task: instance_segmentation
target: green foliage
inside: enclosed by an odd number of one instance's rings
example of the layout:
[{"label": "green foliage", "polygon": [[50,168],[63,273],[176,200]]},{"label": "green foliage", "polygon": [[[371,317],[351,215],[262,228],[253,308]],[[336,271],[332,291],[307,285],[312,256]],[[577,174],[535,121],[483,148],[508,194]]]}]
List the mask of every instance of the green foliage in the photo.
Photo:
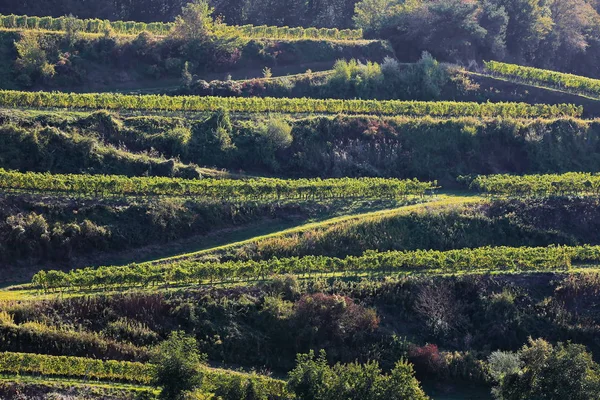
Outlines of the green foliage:
[{"label": "green foliage", "polygon": [[161,398],[167,400],[174,400],[183,399],[186,392],[193,391],[201,386],[203,377],[202,372],[202,365],[205,361],[205,356],[198,353],[198,346],[195,338],[185,335],[185,333],[180,331],[176,331],[171,333],[168,339],[160,344],[152,359],[155,369],[152,381],[153,385],[157,386],[161,388]]},{"label": "green foliage", "polygon": [[79,38],[80,34],[83,29],[83,25],[84,25],[83,21],[77,19],[70,14],[64,21],[65,37],[69,47],[72,47]]},{"label": "green foliage", "polygon": [[264,128],[260,129],[260,134],[264,137],[268,145],[276,150],[280,150],[288,148],[292,144],[293,138],[291,133],[293,128],[282,118],[272,117],[265,123]]},{"label": "green foliage", "polygon": [[[190,373],[198,372],[202,379],[202,387],[226,400],[252,399],[259,400],[286,398],[285,382],[254,373],[243,373],[209,368],[203,365],[204,357],[194,357],[189,337],[182,336],[180,332],[175,332],[160,348],[159,353],[168,360],[164,366],[147,363],[111,360],[102,360],[82,357],[56,356],[41,354],[5,352],[0,352],[0,373],[14,375],[33,375],[51,378],[71,378],[112,382],[122,382],[141,385],[150,385],[159,373],[176,377],[185,376],[185,367],[191,368]],[[170,385],[183,387],[183,382],[169,382]],[[185,359],[181,357],[191,354],[191,360]],[[242,393],[244,397],[235,397],[236,392]],[[192,360],[196,360],[196,366],[192,365]],[[170,371],[159,371],[163,368]],[[186,364],[176,366],[177,363]]]},{"label": "green foliage", "polygon": [[277,159],[277,154],[290,147],[293,141],[292,131],[292,127],[283,117],[277,116],[270,116],[267,120],[260,123],[257,127],[256,131],[258,135],[257,146],[257,155],[260,160],[271,169],[275,171],[280,169]]},{"label": "green foliage", "polygon": [[342,364],[337,364],[332,367],[328,365],[325,352],[321,352],[317,359],[312,352],[298,355],[296,368],[289,375],[288,386],[296,395],[299,400],[337,400],[354,399],[377,400],[389,399],[394,400],[406,399],[423,400],[428,399],[420,387],[419,383],[414,376],[412,365],[404,361],[399,361],[388,375],[383,374],[377,362]]},{"label": "green foliage", "polygon": [[517,354],[521,365],[515,372],[514,362],[511,368],[495,375],[498,385],[494,390],[496,397],[502,400],[555,399],[566,399],[583,400],[595,398],[600,391],[600,366],[594,361],[584,345],[559,343],[555,346],[542,339],[530,340],[529,344],[524,346]]},{"label": "green foliage", "polygon": [[523,366],[518,354],[513,353],[511,352],[495,351],[488,357],[487,362],[489,370],[489,373],[492,379],[497,382],[501,382],[506,376],[518,373]]},{"label": "green foliage", "polygon": [[20,190],[31,190],[45,192],[64,192],[98,196],[110,194],[135,196],[166,195],[174,197],[181,196],[202,196],[207,199],[252,199],[317,198],[366,197],[375,198],[384,197],[393,198],[411,195],[422,195],[436,188],[434,182],[423,183],[416,180],[404,180],[376,178],[364,178],[356,179],[348,178],[323,180],[319,179],[309,179],[287,180],[272,178],[258,178],[246,180],[215,179],[188,180],[176,178],[108,176],[100,175],[67,175],[32,173],[22,173],[0,169],[0,187],[5,189]]},{"label": "green foliage", "polygon": [[368,32],[379,32],[382,28],[390,8],[396,4],[396,0],[363,0],[356,3],[355,8],[355,13],[353,17],[354,24],[358,27]]},{"label": "green foliage", "polygon": [[370,62],[363,64],[354,59],[349,61],[341,60],[336,61],[334,68],[331,74],[327,79],[327,92],[336,93],[335,97],[347,98],[366,97],[364,98],[375,97],[378,90],[382,89],[383,77],[379,64]]},{"label": "green foliage", "polygon": [[600,80],[564,73],[505,63],[494,61],[485,62],[485,68],[494,74],[536,84],[546,85],[570,92],[587,94],[595,96],[600,96]]},{"label": "green foliage", "polygon": [[210,7],[206,0],[194,0],[182,8],[182,12],[176,19],[170,33],[174,38],[191,41],[205,41],[212,32],[214,28],[214,21],[212,17],[214,9]]},{"label": "green foliage", "polygon": [[412,93],[413,97],[419,99],[438,99],[441,95],[441,91],[444,86],[449,80],[449,75],[445,68],[438,63],[428,52],[424,52],[420,60],[416,63],[410,66],[401,78]]},{"label": "green foliage", "polygon": [[[233,261],[215,262],[189,261],[185,260],[159,264],[134,264],[122,267],[111,266],[73,270],[68,273],[58,271],[40,272],[33,277],[32,282],[35,286],[45,289],[64,288],[72,288],[115,287],[142,286],[159,283],[184,284],[256,279],[285,274],[307,275],[322,274],[380,274],[418,272],[442,272],[446,273],[516,271],[568,271],[574,263],[595,263],[600,261],[600,246],[569,247],[553,246],[533,248],[490,247],[444,251],[428,250],[379,252],[375,251],[366,251],[363,255],[341,258],[322,256],[314,256],[279,258],[257,261]],[[291,288],[282,291],[290,296]]]},{"label": "green foliage", "polygon": [[39,34],[32,32],[22,32],[19,40],[14,43],[18,54],[16,62],[17,69],[21,74],[19,77],[19,81],[26,86],[31,86],[39,78],[47,81],[51,79],[55,74],[54,66],[48,63],[46,52],[41,46],[39,42]]},{"label": "green foliage", "polygon": [[[470,189],[493,195],[505,195],[513,197],[534,196],[540,197],[549,196],[559,196],[588,195],[597,196],[600,192],[600,175],[588,173],[580,173],[572,172],[572,173],[544,175],[526,175],[522,176],[510,175],[501,175],[479,176],[475,177],[469,184]],[[469,178],[465,178],[468,182]]]},{"label": "green foliage", "polygon": [[[16,22],[18,18],[26,18],[30,20],[37,17],[30,17],[10,15],[0,15],[0,27],[6,28],[39,29],[54,31],[62,31],[67,30],[69,24],[76,26],[78,30],[91,33],[102,33],[108,30],[125,35],[136,35],[145,31],[158,35],[174,34],[178,37],[189,37],[189,33],[198,38],[207,33],[213,26],[213,22],[210,16],[212,8],[206,4],[198,3],[190,3],[184,7],[182,13],[175,22],[168,22],[138,23],[130,21],[111,21],[96,19],[83,19],[79,20],[71,17],[61,17],[57,18],[47,17],[41,18],[37,25],[33,22],[25,24]],[[362,29],[350,29],[340,30],[336,28],[323,31],[315,29],[316,33],[312,33],[313,28],[302,28],[255,26],[251,25],[233,26],[219,24],[215,27],[219,33],[240,35],[242,37],[250,39],[304,39],[309,38],[327,40],[362,40]]]},{"label": "green foliage", "polygon": [[358,113],[391,115],[434,116],[464,116],[491,117],[495,116],[529,118],[541,117],[580,116],[583,111],[582,107],[567,104],[557,105],[514,103],[427,102],[407,101],[343,100],[334,100],[270,98],[232,98],[210,97],[180,96],[174,97],[158,95],[124,95],[111,93],[95,94],[72,94],[53,92],[23,92],[2,90],[0,94],[0,105],[7,107],[49,107],[72,108],[180,111],[214,111],[220,109],[226,109],[232,112],[251,113],[276,112],[287,113]]},{"label": "green foliage", "polygon": [[0,357],[0,373],[41,375],[51,377],[70,377],[111,381],[121,381],[142,384],[148,384],[154,369],[152,365],[133,362],[109,360],[105,361],[88,358],[44,355],[24,353],[17,353],[1,352]]},{"label": "green foliage", "polygon": [[[82,135],[79,129],[68,133],[53,127],[40,128],[31,126],[24,128],[9,124],[0,126],[0,166],[7,169],[35,171],[44,171],[58,173],[80,173],[93,172],[133,176],[138,175],[161,176],[177,176],[191,178],[199,177],[200,173],[195,166],[184,165],[175,161],[148,155],[136,154],[109,146],[91,135]],[[146,148],[154,147],[173,156],[185,156],[191,135],[189,129],[174,127],[154,136]],[[82,125],[91,130],[106,141],[115,145],[124,142],[119,121],[113,119],[108,114],[100,112],[83,121]],[[133,146],[132,150],[144,150]]]}]

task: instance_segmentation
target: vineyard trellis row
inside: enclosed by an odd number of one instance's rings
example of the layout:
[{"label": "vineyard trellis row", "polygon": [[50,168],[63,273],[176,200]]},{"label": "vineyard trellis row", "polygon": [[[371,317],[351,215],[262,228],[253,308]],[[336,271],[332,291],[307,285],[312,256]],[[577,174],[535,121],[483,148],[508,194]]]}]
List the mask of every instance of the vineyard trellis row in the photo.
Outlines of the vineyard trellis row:
[{"label": "vineyard trellis row", "polygon": [[309,256],[253,261],[206,262],[194,260],[186,260],[160,264],[133,264],[125,266],[112,266],[78,269],[67,272],[55,270],[41,271],[32,278],[33,287],[47,290],[59,289],[76,290],[99,288],[119,288],[165,284],[194,284],[215,283],[227,281],[246,281],[264,279],[273,275],[291,274],[309,276],[316,274],[329,274],[396,273],[416,271],[430,271],[452,273],[475,271],[568,271],[573,263],[595,263],[600,261],[600,246],[584,246],[574,247],[552,246],[531,248],[527,247],[490,247],[444,251],[428,250],[379,252],[370,250],[359,256],[349,256],[343,259],[325,256]]},{"label": "vineyard trellis row", "polygon": [[288,180],[273,178],[256,178],[244,180],[230,179],[190,179],[159,177],[134,177],[107,175],[60,174],[8,171],[0,168],[0,188],[7,190],[39,192],[54,192],[98,197],[107,195],[126,196],[154,196],[193,197],[214,200],[276,200],[299,199],[354,198],[399,198],[411,195],[422,196],[432,193],[437,187],[437,182],[421,182],[415,179],[409,180],[402,180],[390,178],[362,178],[302,179]]},{"label": "vineyard trellis row", "polygon": [[527,83],[542,84],[568,91],[596,96],[600,96],[600,80],[571,74],[511,64],[504,63],[493,61],[485,62],[486,69],[492,73],[500,76],[517,79]]},{"label": "vineyard trellis row", "polygon": [[469,184],[470,189],[483,193],[496,196],[523,197],[573,196],[574,195],[583,195],[600,196],[600,174],[571,172],[563,174],[529,175],[523,175],[523,176],[504,174],[481,176],[475,177]]},{"label": "vineyard trellis row", "polygon": [[583,113],[583,107],[570,104],[549,105],[545,104],[510,103],[487,103],[442,101],[438,102],[387,100],[349,100],[337,99],[234,97],[146,95],[125,95],[117,93],[73,93],[51,92],[32,92],[0,90],[0,106],[9,107],[103,109],[180,111],[202,112],[222,109],[242,113],[260,113],[277,112],[281,113],[364,114],[421,116],[456,117],[466,116],[481,117],[544,118],[567,117],[580,117]]},{"label": "vineyard trellis row", "polygon": [[[79,19],[65,16],[56,18],[47,16],[43,17],[20,15],[0,15],[0,28],[15,29],[41,30],[62,32],[66,30],[68,24],[83,32],[94,33],[102,33],[109,29],[119,34],[130,35],[138,34],[145,31],[157,35],[168,35],[175,23],[154,22],[150,23],[130,21],[112,21],[97,19]],[[364,37],[361,29],[313,28],[278,26],[255,25],[232,26],[221,24],[217,26],[224,32],[250,39],[306,39],[329,40],[360,40]]]},{"label": "vineyard trellis row", "polygon": [[[123,382],[146,385],[151,384],[154,368],[154,364],[127,361],[101,360],[81,357],[61,356],[27,353],[0,352],[0,373],[20,375],[38,375],[50,377],[66,377],[93,380]],[[285,381],[272,378],[254,373],[243,373],[232,371],[228,371],[211,368],[203,368],[203,388],[209,390],[224,386],[227,382],[237,378],[248,382],[252,381],[257,389],[272,398],[283,398],[287,394]]]}]

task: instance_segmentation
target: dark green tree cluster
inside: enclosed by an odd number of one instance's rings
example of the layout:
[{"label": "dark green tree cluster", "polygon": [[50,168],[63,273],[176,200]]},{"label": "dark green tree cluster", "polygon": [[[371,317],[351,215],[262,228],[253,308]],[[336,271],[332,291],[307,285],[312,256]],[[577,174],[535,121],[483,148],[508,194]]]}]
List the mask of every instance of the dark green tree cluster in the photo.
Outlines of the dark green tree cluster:
[{"label": "dark green tree cluster", "polygon": [[600,366],[595,362],[585,346],[571,343],[559,343],[555,346],[542,339],[531,340],[517,353],[494,352],[489,358],[490,372],[497,384],[493,392],[497,399],[504,400],[557,399],[588,400],[597,398],[600,391]]},{"label": "dark green tree cluster", "polygon": [[414,59],[424,50],[430,51],[434,56],[443,60],[468,62],[472,60],[506,59],[542,67],[596,75],[600,74],[597,61],[600,56],[600,20],[597,10],[586,0],[483,0],[472,1],[454,0],[409,0],[405,1],[391,0],[362,0],[356,4],[355,24],[372,37],[390,38],[400,58]]},{"label": "dark green tree cluster", "polygon": [[[215,8],[217,15],[223,16],[226,23],[234,25],[243,25],[247,24],[289,26],[351,28],[354,9],[355,0],[313,1],[305,0],[299,1],[287,0],[283,1],[267,0],[211,0],[211,6]],[[5,0],[0,5],[0,14],[20,14],[59,17],[71,13],[81,18],[96,18],[114,20],[121,20],[151,22],[158,21],[173,21],[189,0],[60,0],[49,3],[32,0],[19,1],[15,0]]]},{"label": "dark green tree cluster", "polygon": [[412,365],[404,361],[399,361],[389,374],[383,374],[377,362],[341,364],[337,364],[332,367],[328,364],[325,351],[321,351],[319,357],[315,358],[314,352],[298,355],[296,367],[290,374],[288,385],[299,400],[344,400],[348,399],[375,400],[424,400],[428,399],[420,387],[419,383],[414,376]]}]

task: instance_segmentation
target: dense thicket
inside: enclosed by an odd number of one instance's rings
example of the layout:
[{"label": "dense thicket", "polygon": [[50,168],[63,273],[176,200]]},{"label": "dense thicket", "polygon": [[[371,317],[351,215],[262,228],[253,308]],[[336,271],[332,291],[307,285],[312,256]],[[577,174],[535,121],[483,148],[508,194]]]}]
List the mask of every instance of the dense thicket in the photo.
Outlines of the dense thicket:
[{"label": "dense thicket", "polygon": [[234,227],[261,220],[296,215],[308,215],[312,212],[326,211],[327,205],[304,207],[292,204],[271,204],[216,202],[168,199],[158,200],[116,200],[96,201],[54,198],[48,198],[42,203],[34,197],[7,196],[0,199],[0,261],[5,264],[20,261],[36,262],[43,261],[63,261],[73,257],[84,255],[94,256],[158,242],[162,243],[199,234],[205,234],[220,228]]},{"label": "dense thicket", "polygon": [[[216,10],[216,14],[224,16],[225,22],[234,25],[255,24],[253,25],[304,26],[351,28],[355,0],[338,0],[331,2],[243,0],[226,1],[220,0],[215,0],[210,3]],[[71,13],[81,18],[97,18],[115,20],[128,20],[149,22],[158,21],[172,21],[180,12],[182,7],[190,1],[186,0],[106,0],[98,1],[86,0],[80,1],[60,0],[49,3],[43,3],[27,0],[20,2],[12,0],[8,0],[0,5],[0,14],[22,14],[42,16],[48,15],[57,17]]]},{"label": "dense thicket", "polygon": [[0,88],[82,88],[87,89],[134,85],[138,82],[161,80],[169,80],[171,84],[177,86],[185,68],[191,74],[211,75],[222,79],[226,78],[225,71],[234,72],[241,69],[251,76],[262,76],[261,71],[264,67],[283,66],[306,63],[333,63],[340,58],[357,58],[378,61],[393,54],[389,45],[381,41],[363,42],[337,42],[321,39],[286,40],[248,39],[214,35],[202,40],[175,36],[159,38],[147,32],[131,37],[117,36],[110,34],[92,36],[79,33],[66,34],[53,32],[45,33],[34,31],[15,32],[5,31],[0,33],[0,52],[3,56],[1,61]]},{"label": "dense thicket", "polygon": [[600,227],[600,215],[596,209],[599,203],[598,199],[584,198],[553,198],[532,200],[501,200],[459,207],[443,207],[433,212],[422,211],[411,213],[399,213],[342,222],[301,232],[256,241],[228,251],[213,252],[225,258],[229,257],[263,259],[310,255],[323,255],[339,257],[362,254],[365,250],[376,249],[381,251],[430,249],[443,250],[490,246],[546,246],[552,244],[565,244],[574,245],[598,243],[597,231]]},{"label": "dense thicket", "polygon": [[[160,176],[192,178],[197,178],[201,176],[200,171],[195,166],[185,165],[172,159],[167,159],[147,154],[136,154],[123,150],[104,142],[95,135],[82,135],[74,131],[67,133],[53,127],[40,128],[36,127],[30,127],[26,129],[8,123],[0,125],[0,167],[13,170],[59,173],[91,173],[114,174],[130,176]],[[112,145],[119,145],[114,141]]]},{"label": "dense thicket", "polygon": [[[267,366],[285,371],[293,369],[296,353],[325,348],[330,362],[376,361],[389,371],[400,357],[406,357],[414,363],[419,380],[425,378],[484,381],[487,374],[479,361],[495,350],[518,350],[531,337],[542,337],[550,341],[570,340],[588,345],[596,355],[599,350],[596,341],[600,311],[597,306],[600,280],[596,273],[563,276],[548,274],[525,280],[521,275],[457,277],[411,277],[382,280],[296,280],[290,277],[282,277],[261,285],[238,288],[208,288],[195,290],[74,297],[4,304],[0,335],[12,339],[0,341],[0,350],[48,352],[84,356],[93,354],[96,347],[89,344],[87,348],[76,346],[74,337],[96,337],[95,341],[112,340],[134,348],[162,342],[172,330],[181,329],[196,336],[201,351],[209,354],[209,360],[231,362],[248,366]],[[145,358],[143,354],[132,357],[123,346],[124,357],[112,345],[109,358]],[[14,334],[26,330],[36,333],[38,340],[32,344],[24,333]],[[51,334],[57,325],[63,328],[63,332]],[[76,326],[78,332],[67,330],[67,326]]]},{"label": "dense thicket", "polygon": [[[597,2],[590,0],[557,0],[550,2],[539,0],[488,0],[466,1],[458,0],[410,1],[388,0],[340,0],[324,2],[304,1],[241,0],[231,1],[215,0],[211,3],[216,9],[216,15],[222,15],[229,24],[308,26],[348,28],[354,25],[376,37],[391,38],[400,58],[417,58],[423,49],[430,51],[437,57],[447,60],[468,62],[472,60],[492,59],[508,59],[541,67],[596,76],[600,73],[598,69],[600,20]],[[0,14],[48,15],[59,16],[71,13],[83,18],[94,18],[145,21],[172,21],[187,1],[144,0],[128,1],[121,0],[83,1],[60,0],[53,3],[7,0],[0,7]]]},{"label": "dense thicket", "polygon": [[[347,116],[288,119],[275,116],[234,120],[223,110],[199,119],[151,116],[128,117],[101,112],[78,116],[52,112],[39,114],[6,111],[0,114],[0,144],[0,168],[64,173],[93,172],[138,176],[146,171],[153,175],[169,175],[173,171],[167,167],[164,172],[146,164],[138,169],[137,163],[118,163],[110,158],[95,158],[97,146],[89,150],[83,144],[100,142],[138,152],[153,150],[169,158],[180,158],[183,162],[232,170],[259,171],[292,177],[305,176],[311,177],[374,176],[439,180],[444,187],[455,185],[457,176],[474,174],[483,175],[502,173],[523,174],[577,171],[591,172],[600,170],[600,124],[595,121],[568,119],[527,121],[508,119],[479,120],[466,118],[439,120],[427,118],[373,117],[353,117]],[[179,167],[175,176],[183,176],[184,168]],[[56,159],[49,150],[65,155]]]},{"label": "dense thicket", "polygon": [[600,366],[595,362],[585,346],[571,343],[559,343],[555,346],[543,339],[531,340],[516,353],[495,352],[490,356],[489,361],[491,374],[498,383],[493,392],[498,399],[505,400],[524,400],[534,398],[555,398],[590,399],[595,398],[600,390]]},{"label": "dense thicket", "polygon": [[598,61],[600,54],[600,19],[596,3],[584,0],[556,0],[549,2],[541,0],[481,0],[473,1],[451,0],[413,0],[409,1],[387,0],[363,0],[357,4],[355,19],[356,24],[375,37],[390,38],[400,59],[416,59],[423,50],[430,51],[435,57],[445,60],[462,62],[466,64],[473,60],[505,59],[550,69],[556,69],[584,75],[599,76]]}]

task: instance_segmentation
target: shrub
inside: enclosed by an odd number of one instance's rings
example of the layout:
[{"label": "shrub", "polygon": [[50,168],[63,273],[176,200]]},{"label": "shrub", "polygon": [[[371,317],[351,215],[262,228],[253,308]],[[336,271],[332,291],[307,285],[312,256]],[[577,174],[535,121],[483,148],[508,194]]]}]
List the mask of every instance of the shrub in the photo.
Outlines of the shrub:
[{"label": "shrub", "polygon": [[201,385],[203,377],[201,367],[205,360],[205,357],[199,354],[196,340],[192,337],[186,336],[183,332],[177,331],[171,333],[168,339],[161,344],[152,358],[152,362],[156,365],[155,372],[153,379],[153,384],[161,388],[161,398],[167,400],[172,400],[183,399],[185,393],[195,390]]},{"label": "shrub", "polygon": [[295,369],[289,373],[288,389],[296,394],[298,400],[343,400],[350,399],[373,400],[419,400],[428,398],[421,389],[419,383],[414,376],[412,366],[404,361],[399,361],[388,375],[383,374],[377,362],[342,364],[337,364],[331,368],[327,363],[326,355],[323,350],[316,360],[313,352],[298,355]]},{"label": "shrub", "polygon": [[569,343],[565,344],[559,343],[554,346],[542,339],[534,340],[530,339],[529,344],[524,346],[518,353],[512,356],[494,353],[490,358],[490,373],[498,384],[493,392],[498,399],[505,400],[554,399],[565,399],[580,400],[595,399],[600,391],[600,366],[594,362],[591,355],[583,345]]},{"label": "shrub", "polygon": [[286,149],[292,144],[293,138],[291,133],[293,128],[281,117],[272,117],[260,128],[260,133],[266,140],[268,145],[269,145],[276,150]]}]

